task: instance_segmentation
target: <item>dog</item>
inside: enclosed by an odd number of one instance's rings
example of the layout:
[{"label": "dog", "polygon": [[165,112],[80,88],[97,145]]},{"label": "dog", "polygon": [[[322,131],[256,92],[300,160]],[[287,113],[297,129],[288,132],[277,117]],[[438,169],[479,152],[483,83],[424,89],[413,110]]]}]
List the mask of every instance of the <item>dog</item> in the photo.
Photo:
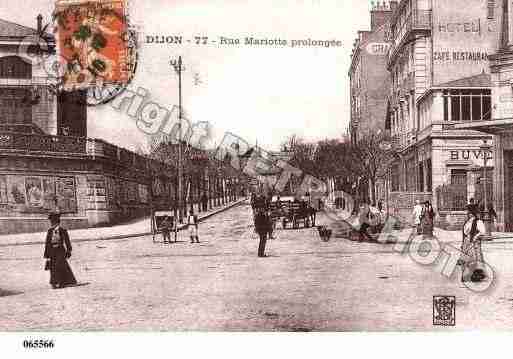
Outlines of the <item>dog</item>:
[{"label": "dog", "polygon": [[332,230],[327,228],[326,226],[318,226],[317,229],[322,241],[327,242],[329,241],[332,235]]}]

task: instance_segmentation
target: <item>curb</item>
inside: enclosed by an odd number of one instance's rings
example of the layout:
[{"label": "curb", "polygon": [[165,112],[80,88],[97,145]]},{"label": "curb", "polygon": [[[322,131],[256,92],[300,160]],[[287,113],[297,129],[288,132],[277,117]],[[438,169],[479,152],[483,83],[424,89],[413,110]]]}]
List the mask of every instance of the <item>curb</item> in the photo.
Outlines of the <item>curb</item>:
[{"label": "curb", "polygon": [[[92,238],[86,238],[73,240],[73,243],[82,243],[100,241],[106,241],[124,239],[140,237],[152,235],[152,232],[143,232],[141,233],[134,233],[111,236],[106,237]],[[249,200],[247,198],[236,202],[235,202],[225,207],[219,209],[198,219],[199,224],[200,223],[216,215],[240,205]],[[39,241],[27,242],[20,242],[5,244],[0,244],[0,248],[7,247],[27,246],[44,244],[45,243],[44,239]],[[185,224],[183,224],[178,227],[179,232],[188,226]]]}]

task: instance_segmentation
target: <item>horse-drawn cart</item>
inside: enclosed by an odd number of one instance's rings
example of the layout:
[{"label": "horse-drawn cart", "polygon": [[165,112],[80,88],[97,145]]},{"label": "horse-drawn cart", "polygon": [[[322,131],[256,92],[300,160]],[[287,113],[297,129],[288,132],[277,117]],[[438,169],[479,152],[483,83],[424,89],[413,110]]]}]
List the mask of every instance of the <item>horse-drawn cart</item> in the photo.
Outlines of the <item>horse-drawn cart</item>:
[{"label": "horse-drawn cart", "polygon": [[305,228],[309,228],[311,226],[315,226],[315,210],[304,201],[294,201],[283,207],[283,211],[282,226],[285,229],[288,223],[292,223],[292,228],[296,229],[299,228],[300,223],[302,222]]}]

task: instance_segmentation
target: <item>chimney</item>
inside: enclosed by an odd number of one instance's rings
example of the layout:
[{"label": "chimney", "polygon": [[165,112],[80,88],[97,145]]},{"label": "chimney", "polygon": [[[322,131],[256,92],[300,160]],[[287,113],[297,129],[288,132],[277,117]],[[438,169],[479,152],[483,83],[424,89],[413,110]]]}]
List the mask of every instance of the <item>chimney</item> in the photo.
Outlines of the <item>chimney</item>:
[{"label": "chimney", "polygon": [[38,34],[41,34],[42,32],[43,24],[42,26],[43,17],[40,13],[37,17],[37,30]]},{"label": "chimney", "polygon": [[377,3],[372,2],[371,19],[371,31],[373,31],[384,24],[389,21],[392,14],[392,8],[394,2],[397,7],[397,3],[393,1],[389,3],[383,2],[378,1]]}]

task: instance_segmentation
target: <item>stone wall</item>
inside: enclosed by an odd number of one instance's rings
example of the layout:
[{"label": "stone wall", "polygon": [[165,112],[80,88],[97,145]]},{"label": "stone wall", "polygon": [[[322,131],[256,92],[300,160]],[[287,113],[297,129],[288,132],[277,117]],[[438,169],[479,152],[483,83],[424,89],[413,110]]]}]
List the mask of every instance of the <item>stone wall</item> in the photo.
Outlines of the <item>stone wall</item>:
[{"label": "stone wall", "polygon": [[[0,156],[0,234],[37,232],[46,230],[48,225],[47,216],[50,211],[61,211],[64,225],[71,229],[110,225],[149,215],[152,203],[156,205],[169,205],[171,185],[164,185],[168,192],[153,199],[150,195],[151,177],[133,169],[130,171],[99,160],[63,158],[34,158],[6,157]],[[163,183],[170,183],[169,178],[163,177]]]}]

